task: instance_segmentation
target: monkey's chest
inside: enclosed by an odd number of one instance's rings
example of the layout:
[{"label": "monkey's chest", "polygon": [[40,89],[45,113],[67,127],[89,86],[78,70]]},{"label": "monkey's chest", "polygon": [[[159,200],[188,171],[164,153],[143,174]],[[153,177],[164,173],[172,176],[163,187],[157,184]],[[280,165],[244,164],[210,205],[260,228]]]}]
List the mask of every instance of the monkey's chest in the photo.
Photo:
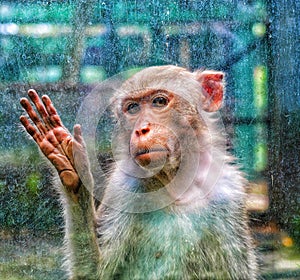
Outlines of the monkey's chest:
[{"label": "monkey's chest", "polygon": [[127,240],[127,248],[124,259],[124,264],[121,269],[119,279],[185,279],[187,274],[187,259],[192,255],[195,248],[195,244],[200,238],[200,233],[195,230],[191,224],[176,219],[172,217],[168,217],[168,219],[147,219],[140,221],[134,226],[130,239]]}]

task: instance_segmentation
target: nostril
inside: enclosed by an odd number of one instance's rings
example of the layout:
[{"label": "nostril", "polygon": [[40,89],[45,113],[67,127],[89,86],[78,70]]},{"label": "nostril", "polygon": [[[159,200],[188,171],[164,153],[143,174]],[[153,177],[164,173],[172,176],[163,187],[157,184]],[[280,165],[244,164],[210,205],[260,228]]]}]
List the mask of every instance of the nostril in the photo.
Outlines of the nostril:
[{"label": "nostril", "polygon": [[141,131],[142,134],[146,134],[151,130],[148,128],[143,128]]},{"label": "nostril", "polygon": [[140,136],[145,135],[150,131],[150,128],[149,127],[146,127],[136,130],[136,136]]}]

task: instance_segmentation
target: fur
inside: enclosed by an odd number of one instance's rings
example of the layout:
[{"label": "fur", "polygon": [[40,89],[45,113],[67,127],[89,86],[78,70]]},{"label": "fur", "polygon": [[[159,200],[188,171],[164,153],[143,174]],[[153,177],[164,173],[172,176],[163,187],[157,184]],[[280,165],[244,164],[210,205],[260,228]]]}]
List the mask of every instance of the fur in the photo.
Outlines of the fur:
[{"label": "fur", "polygon": [[[66,227],[67,265],[71,279],[109,279],[128,280],[149,279],[153,280],[180,279],[247,279],[252,280],[257,278],[257,263],[247,223],[248,219],[245,208],[245,193],[246,180],[234,164],[232,157],[227,155],[224,146],[223,132],[216,114],[206,112],[201,109],[204,101],[207,107],[210,101],[204,99],[197,76],[200,72],[192,73],[175,66],[149,67],[125,82],[118,92],[116,99],[116,117],[122,115],[122,99],[136,96],[137,92],[158,89],[174,93],[180,97],[174,107],[177,111],[174,128],[181,143],[181,158],[173,158],[159,178],[155,176],[137,178],[134,168],[122,153],[125,145],[119,145],[120,161],[115,164],[105,190],[104,198],[96,212],[88,188],[79,188],[78,201],[74,201],[65,193],[63,204],[65,209]],[[188,122],[181,123],[178,113]],[[120,131],[120,144],[124,140]]]}]

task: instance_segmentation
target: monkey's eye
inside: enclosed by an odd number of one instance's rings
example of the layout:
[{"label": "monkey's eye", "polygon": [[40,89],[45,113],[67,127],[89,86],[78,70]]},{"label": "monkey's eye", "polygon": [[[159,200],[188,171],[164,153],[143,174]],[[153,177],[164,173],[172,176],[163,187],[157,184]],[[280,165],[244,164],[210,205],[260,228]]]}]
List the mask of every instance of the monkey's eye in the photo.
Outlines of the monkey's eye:
[{"label": "monkey's eye", "polygon": [[157,96],[159,97],[155,97],[152,101],[152,106],[155,107],[163,107],[167,106],[169,101],[166,97],[162,96]]},{"label": "monkey's eye", "polygon": [[133,114],[137,113],[140,109],[140,107],[138,103],[132,102],[133,103],[129,103],[126,108],[126,110],[129,114]]}]

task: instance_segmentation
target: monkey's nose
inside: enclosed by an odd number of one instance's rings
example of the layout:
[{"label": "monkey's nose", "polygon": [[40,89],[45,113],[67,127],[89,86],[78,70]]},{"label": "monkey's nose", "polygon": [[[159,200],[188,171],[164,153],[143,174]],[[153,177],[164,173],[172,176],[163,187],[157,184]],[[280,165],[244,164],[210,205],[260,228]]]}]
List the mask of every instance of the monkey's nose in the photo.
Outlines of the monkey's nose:
[{"label": "monkey's nose", "polygon": [[150,131],[150,130],[149,126],[144,126],[138,129],[136,129],[135,133],[137,137],[143,136],[149,133]]}]

